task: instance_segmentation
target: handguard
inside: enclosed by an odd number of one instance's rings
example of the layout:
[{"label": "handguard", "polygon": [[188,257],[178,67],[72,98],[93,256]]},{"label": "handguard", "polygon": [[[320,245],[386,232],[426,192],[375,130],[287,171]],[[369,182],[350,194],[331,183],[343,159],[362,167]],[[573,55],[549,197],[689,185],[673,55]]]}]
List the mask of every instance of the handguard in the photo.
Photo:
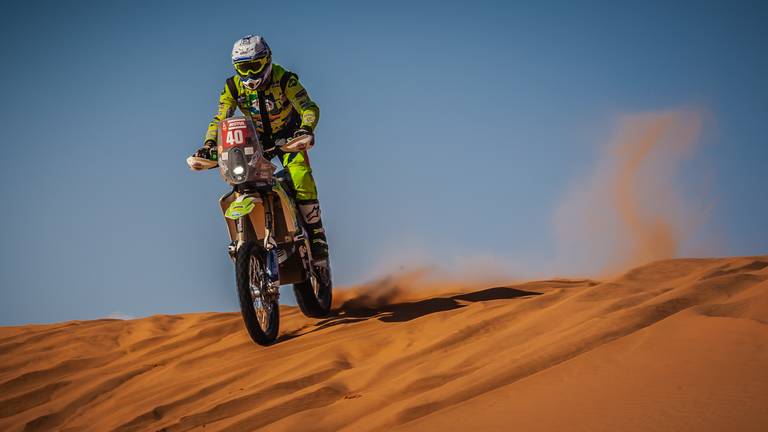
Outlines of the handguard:
[{"label": "handguard", "polygon": [[199,171],[211,169],[218,167],[218,162],[213,160],[208,159],[194,156],[190,156],[185,160],[191,169],[195,171]]},{"label": "handguard", "polygon": [[289,140],[285,145],[280,146],[280,150],[284,152],[292,153],[305,151],[313,147],[314,143],[314,136],[310,134],[306,134]]}]

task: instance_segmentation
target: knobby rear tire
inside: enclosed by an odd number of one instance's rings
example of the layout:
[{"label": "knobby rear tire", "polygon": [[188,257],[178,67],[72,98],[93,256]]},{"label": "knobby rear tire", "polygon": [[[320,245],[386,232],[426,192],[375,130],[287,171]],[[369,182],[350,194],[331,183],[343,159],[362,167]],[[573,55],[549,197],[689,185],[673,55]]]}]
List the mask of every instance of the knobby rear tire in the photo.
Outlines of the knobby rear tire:
[{"label": "knobby rear tire", "polygon": [[311,279],[293,285],[294,292],[297,303],[300,309],[305,316],[312,318],[323,318],[328,316],[331,312],[332,300],[332,279],[330,269],[330,264],[327,268],[328,274],[327,279],[327,283],[323,282],[321,277],[318,277],[318,294],[315,293]]},{"label": "knobby rear tire", "polygon": [[246,328],[251,338],[255,343],[266,346],[271,344],[276,340],[279,330],[279,307],[277,302],[272,302],[272,306],[271,311],[268,315],[268,325],[266,329],[263,329],[258,319],[250,286],[250,260],[253,255],[256,258],[261,269],[261,276],[266,277],[264,262],[264,256],[260,253],[261,249],[253,242],[245,242],[238,251],[235,264],[237,289],[241,312]]}]

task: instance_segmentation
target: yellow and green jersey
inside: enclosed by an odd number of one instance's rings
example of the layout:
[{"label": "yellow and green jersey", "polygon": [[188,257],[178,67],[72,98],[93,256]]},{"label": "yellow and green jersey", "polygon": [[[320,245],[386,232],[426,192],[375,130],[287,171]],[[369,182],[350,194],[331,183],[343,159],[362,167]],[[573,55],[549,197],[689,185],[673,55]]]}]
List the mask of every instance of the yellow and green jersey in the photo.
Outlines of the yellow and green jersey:
[{"label": "yellow and green jersey", "polygon": [[[273,63],[271,81],[267,88],[259,91],[264,91],[265,103],[269,116],[273,136],[279,136],[292,133],[294,129],[303,128],[314,130],[319,120],[319,107],[310,97],[299,81],[297,75]],[[239,75],[230,78],[231,83],[225,86],[219,98],[218,110],[207,130],[205,141],[210,140],[216,142],[219,122],[233,114],[238,107],[243,114],[251,117],[259,133],[264,132],[259,106],[258,91],[248,89],[243,86]],[[236,94],[233,95],[232,83]]]}]

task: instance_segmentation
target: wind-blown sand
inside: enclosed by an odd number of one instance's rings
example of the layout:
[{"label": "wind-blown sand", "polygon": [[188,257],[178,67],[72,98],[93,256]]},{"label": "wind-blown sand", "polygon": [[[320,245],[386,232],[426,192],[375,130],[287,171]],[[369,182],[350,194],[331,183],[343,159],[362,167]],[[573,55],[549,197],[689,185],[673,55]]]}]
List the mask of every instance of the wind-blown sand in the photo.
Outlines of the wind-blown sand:
[{"label": "wind-blown sand", "polygon": [[296,308],[284,308],[280,342],[266,349],[250,342],[237,313],[215,313],[149,317],[135,320],[102,320],[0,328],[0,430],[221,430],[244,431],[262,428],[280,431],[454,430],[755,431],[768,431],[768,256],[739,258],[666,260],[640,267],[610,281],[551,280],[474,290],[459,294],[430,294],[418,301],[381,286],[384,296],[348,297],[338,316],[323,320],[305,319]]}]

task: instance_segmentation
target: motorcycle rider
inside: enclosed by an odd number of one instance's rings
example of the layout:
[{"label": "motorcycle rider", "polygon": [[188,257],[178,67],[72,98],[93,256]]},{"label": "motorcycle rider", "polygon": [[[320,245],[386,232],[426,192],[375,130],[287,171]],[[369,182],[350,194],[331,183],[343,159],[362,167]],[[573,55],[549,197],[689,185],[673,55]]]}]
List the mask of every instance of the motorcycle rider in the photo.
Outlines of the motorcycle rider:
[{"label": "motorcycle rider", "polygon": [[[273,150],[277,140],[309,135],[314,139],[314,133],[319,117],[319,108],[300,83],[297,75],[272,62],[272,52],[262,36],[250,35],[235,42],[232,52],[232,61],[236,74],[228,78],[219,98],[218,109],[207,130],[203,147],[197,150],[196,156],[215,160],[218,123],[233,114],[237,107],[244,115],[252,117],[265,152]],[[328,257],[328,246],[321,218],[317,190],[307,152],[289,153],[274,150],[288,174],[294,186],[296,202],[310,237],[313,259],[321,262]]]}]

